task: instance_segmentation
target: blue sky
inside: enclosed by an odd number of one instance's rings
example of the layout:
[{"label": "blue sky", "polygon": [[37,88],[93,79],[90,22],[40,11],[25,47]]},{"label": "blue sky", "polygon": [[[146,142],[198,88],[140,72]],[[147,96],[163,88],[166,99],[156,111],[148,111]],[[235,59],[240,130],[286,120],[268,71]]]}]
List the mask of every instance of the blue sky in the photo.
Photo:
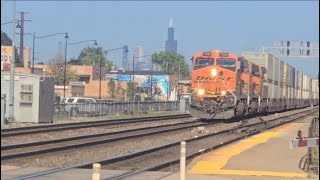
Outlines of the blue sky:
[{"label": "blue sky", "polygon": [[[132,2],[84,1],[71,1],[67,2],[55,1],[17,1],[17,11],[27,11],[26,19],[32,20],[32,22],[26,22],[25,27],[26,34],[35,32],[39,36],[60,32],[69,32],[70,42],[92,39],[97,39],[99,44],[105,49],[110,49],[127,45],[131,47],[139,44],[144,47],[145,54],[150,54],[159,50],[166,40],[169,16],[174,18],[175,37],[178,41],[178,52],[183,54],[188,62],[194,53],[213,49],[227,50],[239,55],[244,51],[258,50],[263,46],[270,46],[276,41],[283,40],[319,42],[319,2],[311,1],[304,2],[290,1],[277,2],[273,1],[257,2],[237,2],[233,1],[203,2],[172,2],[166,1],[158,2],[136,1]],[[64,42],[63,35],[49,38],[36,40],[36,57],[44,61],[53,58],[58,50],[58,41]],[[306,73],[315,76],[319,71],[319,59],[281,58]],[[1,22],[11,21],[13,16],[12,7],[12,1],[1,1]],[[85,44],[70,46],[68,50],[68,57],[77,57],[81,49],[89,45]],[[110,57],[120,61],[122,56],[121,51],[110,53]],[[7,25],[0,27],[12,37],[12,26]],[[25,36],[25,46],[32,46],[32,36]],[[18,35],[16,38],[18,43]]]}]

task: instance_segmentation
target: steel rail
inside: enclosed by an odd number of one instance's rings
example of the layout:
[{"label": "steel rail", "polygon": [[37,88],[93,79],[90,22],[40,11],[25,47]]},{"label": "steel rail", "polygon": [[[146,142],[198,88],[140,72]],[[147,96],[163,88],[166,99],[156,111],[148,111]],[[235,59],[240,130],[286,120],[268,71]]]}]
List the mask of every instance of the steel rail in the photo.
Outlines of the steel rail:
[{"label": "steel rail", "polygon": [[50,125],[34,126],[30,127],[14,128],[1,130],[1,137],[10,137],[14,136],[30,134],[47,132],[58,131],[82,128],[96,127],[99,126],[111,125],[124,124],[142,122],[164,120],[175,119],[188,118],[193,117],[189,114],[178,114],[180,115],[162,116],[151,117],[135,118],[130,119],[108,120],[92,121],[88,122],[73,123],[59,124]]}]

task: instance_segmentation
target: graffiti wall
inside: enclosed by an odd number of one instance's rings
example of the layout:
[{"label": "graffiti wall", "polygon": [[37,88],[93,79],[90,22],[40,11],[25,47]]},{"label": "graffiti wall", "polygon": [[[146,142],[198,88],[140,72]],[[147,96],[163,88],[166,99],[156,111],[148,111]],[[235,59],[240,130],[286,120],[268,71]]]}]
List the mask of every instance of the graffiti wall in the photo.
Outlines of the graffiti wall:
[{"label": "graffiti wall", "polygon": [[[153,94],[156,94],[160,96],[168,96],[169,86],[169,77],[165,75],[153,75],[152,78],[152,87]],[[146,88],[150,88],[151,86],[151,75],[135,75],[134,78],[134,82],[138,84],[137,86],[139,87]],[[120,81],[129,82],[133,82],[132,75],[116,75],[115,79],[117,79]]]},{"label": "graffiti wall", "polygon": [[10,69],[10,64],[12,57],[13,53],[12,48],[12,46],[1,46],[1,71],[9,71]]}]

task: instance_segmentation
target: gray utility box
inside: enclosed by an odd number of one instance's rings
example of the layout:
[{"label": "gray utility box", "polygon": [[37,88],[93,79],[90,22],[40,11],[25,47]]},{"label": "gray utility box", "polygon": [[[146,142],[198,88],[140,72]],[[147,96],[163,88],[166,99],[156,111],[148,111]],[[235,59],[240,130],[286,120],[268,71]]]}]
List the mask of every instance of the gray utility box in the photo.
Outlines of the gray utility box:
[{"label": "gray utility box", "polygon": [[[14,81],[14,122],[42,123],[50,123],[53,121],[54,105],[54,80],[52,77],[35,75],[36,74],[15,74]],[[9,101],[10,81],[10,77],[9,73],[2,72],[1,81],[1,93],[6,95],[6,106],[5,115],[8,116],[9,112]]]},{"label": "gray utility box", "polygon": [[6,98],[5,100],[6,96],[5,94],[1,94],[1,129],[3,127],[5,119],[5,115],[6,105]]}]

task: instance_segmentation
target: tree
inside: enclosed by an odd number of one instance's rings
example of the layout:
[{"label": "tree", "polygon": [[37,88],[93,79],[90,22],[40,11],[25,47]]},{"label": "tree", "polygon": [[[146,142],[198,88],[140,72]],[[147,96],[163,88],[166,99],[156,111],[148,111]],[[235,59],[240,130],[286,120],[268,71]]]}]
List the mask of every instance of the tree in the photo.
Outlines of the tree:
[{"label": "tree", "polygon": [[129,100],[133,100],[134,98],[134,90],[135,92],[134,87],[134,83],[132,82],[128,82],[127,85],[127,93]]},{"label": "tree", "polygon": [[89,48],[84,48],[80,53],[79,57],[78,58],[78,62],[76,63],[83,65],[94,65],[99,66],[100,64],[100,59],[101,61],[101,65],[105,67],[107,67],[108,70],[111,70],[112,64],[112,62],[106,59],[107,58],[103,55],[102,48],[103,47],[96,47],[98,48],[92,47],[87,47]]},{"label": "tree", "polygon": [[[12,41],[8,36],[6,33],[1,30],[1,46],[12,46]],[[15,50],[15,59],[19,59],[18,51],[16,47]],[[16,64],[19,66],[23,66],[23,62],[18,63],[20,64]]]},{"label": "tree", "polygon": [[12,46],[12,41],[8,36],[6,33],[1,30],[1,46]]},{"label": "tree", "polygon": [[180,71],[181,79],[184,79],[189,78],[190,74],[190,70],[188,65],[185,61],[185,59],[183,55],[177,54],[173,52],[161,52],[159,53],[154,53],[152,56],[154,62],[160,65],[160,66],[164,73],[168,74],[169,75],[177,75],[179,70],[179,64],[180,66]]},{"label": "tree", "polygon": [[111,98],[115,98],[116,88],[114,79],[110,79],[108,83],[108,91],[110,95]]},{"label": "tree", "polygon": [[[57,85],[64,85],[64,60],[62,56],[61,55],[57,55],[51,62],[49,65],[49,69],[48,73],[49,75],[54,77],[55,83]],[[67,64],[66,75],[66,85],[67,85],[72,81],[76,81],[79,79],[77,75],[73,72],[70,70],[70,66],[68,65]]]}]

